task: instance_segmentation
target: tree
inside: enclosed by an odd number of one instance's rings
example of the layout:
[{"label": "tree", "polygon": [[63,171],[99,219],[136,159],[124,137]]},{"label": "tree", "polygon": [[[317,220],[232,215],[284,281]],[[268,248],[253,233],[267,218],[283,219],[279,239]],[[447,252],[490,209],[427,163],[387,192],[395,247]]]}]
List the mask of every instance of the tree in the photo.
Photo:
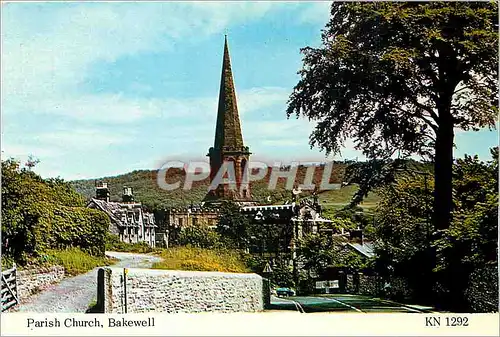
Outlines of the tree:
[{"label": "tree", "polygon": [[370,159],[387,159],[399,152],[404,157],[415,154],[434,159],[435,188],[434,193],[434,225],[436,229],[449,228],[452,208],[452,174],[454,129],[475,130],[484,127],[494,128],[498,107],[498,11],[496,2],[397,2],[353,3],[333,2],[331,10],[331,18],[322,34],[322,46],[318,48],[303,48],[303,69],[299,72],[301,78],[290,97],[287,115],[302,115],[319,122],[310,137],[311,146],[317,145],[328,153],[339,153],[346,139],[352,137],[357,148]]},{"label": "tree", "polygon": [[325,236],[314,233],[305,236],[298,241],[297,253],[303,264],[305,270],[310,271],[319,276],[331,262],[333,251],[328,239]]},{"label": "tree", "polygon": [[220,239],[218,234],[214,231],[206,226],[200,225],[192,226],[187,226],[181,229],[179,237],[179,241],[180,245],[189,245],[193,247],[202,248],[213,248],[218,247],[220,243]]},{"label": "tree", "polygon": [[234,245],[236,248],[243,249],[247,248],[250,236],[250,225],[249,221],[245,215],[241,213],[240,208],[237,204],[230,202],[226,202],[222,207],[217,226],[217,232],[230,244]]},{"label": "tree", "polygon": [[2,168],[1,172],[2,180],[1,190],[2,194],[2,252],[21,264],[28,262],[29,258],[41,255],[49,249],[56,249],[72,247],[78,247],[92,254],[103,256],[105,249],[105,239],[109,224],[109,217],[103,212],[86,208],[84,198],[75,191],[68,182],[58,179],[43,179],[31,170],[33,166],[20,167],[19,163],[11,158],[1,162]]},{"label": "tree", "polygon": [[491,149],[493,160],[485,162],[471,156],[456,160],[453,167],[453,192],[455,208],[450,226],[437,240],[430,234],[431,228],[428,221],[433,210],[425,205],[431,205],[433,197],[428,191],[434,182],[430,179],[425,187],[425,175],[404,175],[395,183],[384,187],[378,190],[381,200],[377,208],[376,221],[372,232],[375,240],[377,257],[376,270],[381,275],[402,277],[407,280],[416,300],[420,302],[429,302],[448,310],[470,312],[471,310],[483,312],[498,309],[498,283],[492,282],[497,274],[498,206],[498,148]]},{"label": "tree", "polygon": [[[437,250],[438,263],[435,270],[438,275],[440,284],[442,301],[457,311],[470,312],[471,309],[483,311],[491,311],[493,306],[498,312],[498,283],[480,284],[483,279],[494,279],[490,276],[496,271],[498,251],[498,148],[490,150],[494,159],[488,162],[482,162],[477,157],[467,156],[463,159],[457,160],[454,166],[454,194],[456,207],[451,225],[435,243]],[[485,292],[493,295],[485,299]]]},{"label": "tree", "polygon": [[428,180],[426,189],[425,176],[406,173],[400,175],[396,182],[378,189],[377,193],[381,198],[376,210],[376,221],[370,227],[371,236],[374,240],[377,259],[375,264],[377,272],[385,278],[402,277],[408,281],[409,286],[419,303],[432,303],[434,299],[432,288],[435,282],[435,276],[432,271],[435,261],[432,245],[432,228],[429,220],[432,214],[430,206],[433,200],[430,191],[434,182]]}]

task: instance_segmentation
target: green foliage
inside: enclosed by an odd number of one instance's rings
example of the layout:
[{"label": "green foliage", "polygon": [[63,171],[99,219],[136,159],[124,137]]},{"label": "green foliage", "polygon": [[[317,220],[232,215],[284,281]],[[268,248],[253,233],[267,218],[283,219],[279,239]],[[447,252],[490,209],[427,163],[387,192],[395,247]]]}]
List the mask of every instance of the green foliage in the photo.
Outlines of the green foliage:
[{"label": "green foliage", "polygon": [[187,226],[182,228],[180,234],[179,240],[179,244],[183,246],[187,246],[187,245],[198,248],[214,248],[220,246],[220,238],[218,234],[213,230],[203,225],[197,226]]},{"label": "green foliage", "polygon": [[[334,2],[331,9],[331,17],[322,34],[323,44],[321,48],[304,48],[304,66],[300,72],[301,78],[290,98],[288,114],[303,114],[307,117],[320,121],[311,137],[311,145],[318,145],[328,152],[339,153],[345,138],[354,137],[356,146],[370,158],[387,158],[397,150],[401,150],[404,154],[417,153],[425,155],[431,143],[429,137],[444,123],[451,123],[463,128],[494,126],[496,118],[497,94],[496,85],[498,53],[497,6],[492,2],[473,3],[413,2],[394,2],[354,3]],[[440,116],[447,110],[455,119],[438,118],[437,110]]]},{"label": "green foliage", "polygon": [[460,311],[478,310],[488,304],[474,304],[470,293],[477,294],[479,288],[489,294],[497,291],[476,279],[471,275],[489,274],[484,265],[497,264],[498,216],[498,149],[492,149],[493,161],[482,162],[476,157],[467,156],[463,159],[457,159],[454,165],[454,209],[451,227],[436,234],[429,224],[429,219],[432,215],[433,196],[429,192],[434,182],[421,175],[405,176],[392,185],[382,188],[378,192],[382,199],[377,210],[375,225],[373,229],[378,255],[376,267],[380,273],[387,276],[394,275],[404,277],[409,283],[417,298],[436,302],[449,310]]},{"label": "green foliage", "polygon": [[241,213],[240,208],[237,204],[230,202],[223,204],[217,227],[217,232],[221,237],[225,238],[225,242],[236,248],[242,249],[248,246],[251,234],[250,223],[247,217]]},{"label": "green foliage", "polygon": [[154,269],[188,270],[199,271],[211,271],[228,272],[245,273],[250,271],[245,264],[245,259],[241,252],[233,250],[219,249],[208,249],[191,247],[180,247],[164,249],[157,253],[163,261],[154,263],[152,267]]},{"label": "green foliage", "polygon": [[77,248],[70,248],[63,250],[47,250],[45,254],[40,258],[41,264],[58,265],[63,266],[67,275],[77,275],[91,270],[97,267],[109,265],[115,262],[105,257],[89,255],[88,253]]},{"label": "green foliage", "polygon": [[346,139],[353,139],[356,147],[377,167],[380,174],[363,181],[356,202],[366,192],[365,187],[393,180],[393,172],[388,165],[378,165],[377,161],[385,162],[397,152],[405,159],[413,154],[435,159],[435,201],[433,222],[436,228],[449,228],[452,206],[452,176],[454,128],[477,130],[482,127],[494,128],[498,112],[498,8],[496,2],[333,2],[331,9],[331,18],[322,33],[323,45],[319,48],[304,48],[303,69],[299,72],[301,78],[290,98],[287,114],[303,115],[309,119],[319,121],[310,138],[312,147],[316,145],[328,153],[339,154]]},{"label": "green foliage", "polygon": [[300,240],[298,240],[297,254],[303,262],[305,270],[310,270],[320,275],[331,262],[333,257],[333,253],[331,243],[326,236],[314,233],[305,236]]},{"label": "green foliage", "polygon": [[281,260],[277,260],[273,265],[272,269],[272,273],[268,276],[271,284],[281,287],[286,287],[293,288],[296,286],[293,275],[293,270],[291,265]]},{"label": "green foliage", "polygon": [[6,256],[4,253],[1,257],[1,269],[4,270],[12,268],[14,263],[14,259],[12,257]]},{"label": "green foliage", "polygon": [[153,248],[149,246],[146,242],[132,243],[126,243],[120,240],[118,236],[107,232],[105,247],[106,251],[128,252],[137,253],[149,253],[153,251]]},{"label": "green foliage", "polygon": [[94,255],[104,255],[105,234],[109,226],[109,219],[105,213],[85,208],[84,198],[73,189],[70,184],[59,179],[43,179],[27,168],[21,168],[19,163],[10,159],[2,162],[2,239],[3,253],[11,257],[20,264],[26,263],[31,256],[39,256],[49,249],[60,249],[68,247],[78,247]]},{"label": "green foliage", "polygon": [[468,301],[473,312],[498,312],[498,299],[499,295],[498,290],[498,266],[496,262],[494,263],[489,263],[475,270],[471,273],[468,286],[465,294]]},{"label": "green foliage", "polygon": [[[493,160],[486,162],[482,162],[476,157],[465,156],[465,158],[457,160],[454,170],[455,183],[454,184],[455,208],[452,224],[448,229],[443,231],[438,239],[434,242],[437,252],[437,263],[435,269],[439,277],[440,285],[445,289],[442,293],[443,300],[459,310],[466,310],[484,308],[489,306],[479,305],[471,298],[470,294],[477,294],[477,290],[482,287],[484,293],[495,293],[499,288],[492,282],[488,288],[473,277],[482,276],[488,277],[488,271],[485,265],[497,264],[498,248],[498,147],[492,151]],[[498,309],[498,295],[489,302],[494,302]],[[470,296],[463,296],[466,292]]]},{"label": "green foliage", "polygon": [[[99,178],[108,182],[111,200],[121,200],[122,190],[123,186],[133,187],[135,199],[139,200],[150,209],[161,209],[169,207],[188,206],[192,203],[197,204],[201,203],[206,196],[209,185],[209,179],[193,183],[192,189],[186,190],[182,188],[185,178],[185,173],[179,170],[171,169],[167,173],[166,181],[170,183],[180,182],[181,188],[168,191],[159,188],[157,182],[157,171],[153,170],[140,170],[121,175],[109,177],[105,177]],[[286,189],[286,181],[283,179],[279,179],[275,190],[269,190],[270,168],[268,174],[261,180],[252,182],[251,187],[252,195],[253,199],[262,204],[268,204],[267,199],[270,195],[273,204],[291,200],[291,191]],[[73,188],[88,199],[95,196],[95,192],[94,179],[90,180],[79,180],[71,182]],[[342,162],[335,162],[331,177],[331,182],[340,182],[346,164]],[[322,177],[322,169],[318,167],[313,178],[313,182],[319,185]],[[307,168],[305,167],[299,167],[297,175],[298,181],[303,182]],[[349,202],[349,197],[344,198],[342,195],[339,201],[345,204]],[[338,192],[332,191],[327,192],[333,195]]]}]

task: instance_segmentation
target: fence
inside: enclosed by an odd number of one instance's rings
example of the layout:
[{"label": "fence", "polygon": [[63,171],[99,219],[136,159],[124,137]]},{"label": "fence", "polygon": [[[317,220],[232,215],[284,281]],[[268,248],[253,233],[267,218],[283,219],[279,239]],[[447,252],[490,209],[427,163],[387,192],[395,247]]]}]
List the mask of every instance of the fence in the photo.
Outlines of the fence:
[{"label": "fence", "polygon": [[10,308],[19,303],[18,289],[17,280],[17,269],[15,263],[13,268],[2,272],[1,290],[2,304],[2,312]]}]

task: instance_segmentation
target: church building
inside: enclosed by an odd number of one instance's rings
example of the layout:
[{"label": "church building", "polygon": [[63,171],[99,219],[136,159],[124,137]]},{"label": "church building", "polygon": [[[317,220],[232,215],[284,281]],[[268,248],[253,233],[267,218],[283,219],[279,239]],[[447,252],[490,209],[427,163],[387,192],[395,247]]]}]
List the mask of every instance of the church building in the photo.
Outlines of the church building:
[{"label": "church building", "polygon": [[[247,178],[247,163],[249,162],[251,153],[248,146],[244,144],[238,109],[228,44],[226,35],[224,43],[224,47],[214,145],[209,149],[208,154],[211,169],[210,178],[211,183],[222,178],[229,178],[229,183],[218,184],[216,188],[208,192],[201,205],[178,208],[172,208],[165,210],[165,223],[159,230],[169,234],[170,238],[174,239],[173,235],[185,226],[204,225],[212,228],[216,226],[221,203],[229,200],[241,205],[241,212],[251,219],[251,221],[261,223],[268,228],[282,233],[284,251],[291,254],[294,249],[294,239],[308,232],[319,232],[329,220],[321,218],[321,208],[316,199],[298,201],[298,195],[293,196],[293,202],[281,205],[259,205],[252,200],[251,187]],[[225,171],[224,166],[231,168]],[[230,170],[234,168],[234,172]]]},{"label": "church building", "polygon": [[230,182],[229,184],[219,184],[215,190],[209,192],[205,201],[224,200],[231,200],[237,202],[251,202],[251,193],[250,186],[246,178],[247,163],[249,162],[250,154],[249,147],[244,145],[242,134],[235,89],[231,66],[228,44],[226,35],[225,39],[222,69],[215,136],[214,146],[210,148],[207,155],[210,160],[210,166],[211,170],[210,179],[211,183],[217,178],[222,178],[224,171],[221,167],[225,163],[230,166],[230,172],[234,168],[234,176],[228,175]]}]

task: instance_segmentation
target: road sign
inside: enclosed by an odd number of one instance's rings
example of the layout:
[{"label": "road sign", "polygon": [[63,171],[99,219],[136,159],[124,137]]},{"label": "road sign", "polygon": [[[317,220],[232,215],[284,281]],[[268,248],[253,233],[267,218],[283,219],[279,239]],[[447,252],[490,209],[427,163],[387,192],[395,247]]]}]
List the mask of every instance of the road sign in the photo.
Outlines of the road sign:
[{"label": "road sign", "polygon": [[332,288],[339,288],[339,280],[334,280],[329,282],[329,287]]},{"label": "road sign", "polygon": [[263,273],[271,273],[272,271],[271,267],[269,263],[270,262],[267,262],[265,267],[264,268]]},{"label": "road sign", "polygon": [[339,288],[339,280],[327,280],[325,281],[316,281],[316,285],[315,288],[318,289],[338,288]]},{"label": "road sign", "polygon": [[326,282],[328,281],[316,281],[316,287],[314,288],[319,289],[326,288],[327,286]]}]

